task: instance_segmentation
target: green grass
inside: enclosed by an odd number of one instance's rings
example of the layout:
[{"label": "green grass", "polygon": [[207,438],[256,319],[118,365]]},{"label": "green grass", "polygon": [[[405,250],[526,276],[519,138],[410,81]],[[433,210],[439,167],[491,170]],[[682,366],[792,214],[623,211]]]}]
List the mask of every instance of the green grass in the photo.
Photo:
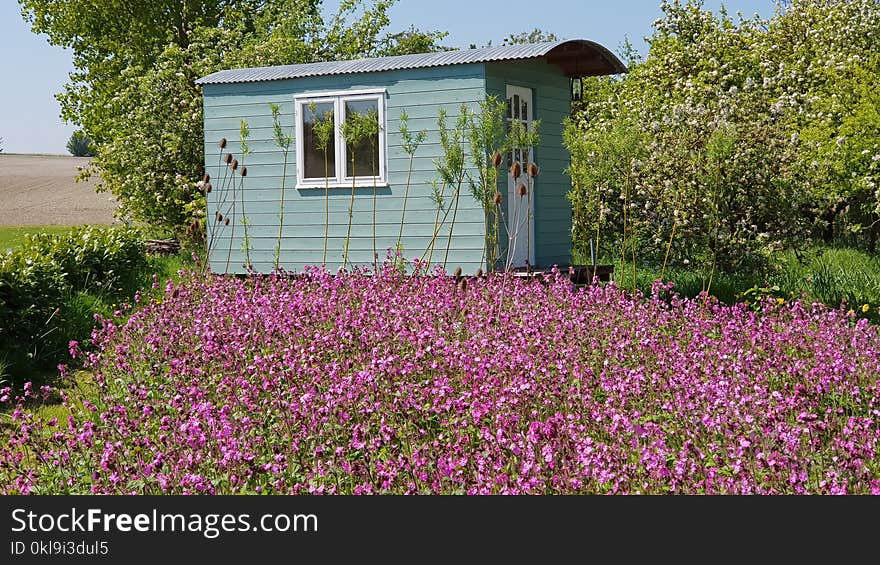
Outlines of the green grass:
[{"label": "green grass", "polygon": [[31,226],[0,226],[0,252],[4,252],[8,249],[13,249],[19,246],[23,242],[25,234],[34,233],[43,233],[58,234],[65,233],[73,229],[76,226],[56,225],[35,225]]},{"label": "green grass", "polygon": [[[710,293],[724,303],[731,304],[738,301],[751,300],[762,294],[785,299],[801,299],[823,303],[834,308],[844,305],[858,314],[875,322],[880,322],[880,256],[873,256],[851,248],[819,247],[797,254],[791,250],[780,255],[768,274],[762,275],[747,273],[714,273]],[[695,297],[706,287],[705,274],[699,271],[674,267],[667,269],[664,278],[675,283],[676,292],[684,296]],[[649,294],[652,283],[660,277],[660,269],[636,262],[636,284],[643,293]],[[614,279],[619,286],[632,290],[632,263],[621,264],[619,260],[614,262]]]},{"label": "green grass", "polygon": [[880,257],[872,256],[857,250],[846,248],[823,248],[808,252],[799,258],[792,252],[787,253],[780,263],[780,273],[774,277],[774,283],[779,287],[781,292],[797,297],[804,295],[809,299],[822,302],[835,308],[843,303],[848,307],[860,311],[865,304],[875,315],[880,304]]}]

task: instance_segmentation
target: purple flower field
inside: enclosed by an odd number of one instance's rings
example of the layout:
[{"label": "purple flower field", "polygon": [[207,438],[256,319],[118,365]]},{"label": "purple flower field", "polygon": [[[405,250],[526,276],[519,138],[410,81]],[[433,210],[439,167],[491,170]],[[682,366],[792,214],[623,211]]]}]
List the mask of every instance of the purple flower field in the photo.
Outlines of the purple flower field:
[{"label": "purple flower field", "polygon": [[564,276],[529,282],[500,276],[468,280],[465,286],[444,277],[406,277],[389,270],[379,275],[330,275],[315,271],[298,278],[255,276],[247,279],[189,274],[160,298],[101,324],[94,334],[97,350],[85,355],[92,380],[66,399],[69,421],[42,422],[20,407],[3,416],[0,484],[5,492],[144,493],[647,493],[880,494],[880,338],[877,327],[839,310],[796,302],[765,302],[760,310],[678,298],[657,284],[653,297],[633,297],[612,285],[575,289]]}]

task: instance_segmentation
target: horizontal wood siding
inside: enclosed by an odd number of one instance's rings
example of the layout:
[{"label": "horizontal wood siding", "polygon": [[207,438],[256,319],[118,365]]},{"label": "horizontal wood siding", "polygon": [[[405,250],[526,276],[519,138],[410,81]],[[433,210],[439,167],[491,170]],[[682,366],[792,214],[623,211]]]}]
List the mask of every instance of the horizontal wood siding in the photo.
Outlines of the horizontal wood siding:
[{"label": "horizontal wood siding", "polygon": [[[562,74],[558,68],[539,60],[533,61],[487,63],[486,77],[488,94],[496,96],[501,100],[505,100],[507,84],[532,88],[536,119],[540,119],[540,143],[534,152],[535,162],[541,167],[535,190],[535,260],[538,267],[567,266],[571,261],[571,208],[566,196],[570,188],[570,180],[563,172],[570,162],[570,157],[562,142],[563,121],[570,113],[569,79]],[[499,191],[507,198],[507,183],[504,177],[499,184]],[[501,245],[506,249],[506,235],[501,235]],[[507,210],[506,199],[501,208]]]},{"label": "horizontal wood siding", "polygon": [[[396,244],[400,227],[410,157],[402,150],[399,129],[401,111],[407,110],[410,131],[428,130],[427,138],[416,152],[407,201],[402,246],[405,259],[421,258],[432,239],[438,209],[431,198],[431,182],[438,177],[434,162],[441,154],[436,120],[441,107],[446,108],[450,127],[464,103],[474,110],[485,96],[484,65],[476,64],[342,76],[327,76],[255,83],[204,85],[204,97],[206,170],[211,174],[214,188],[208,196],[209,237],[213,240],[210,262],[215,273],[227,271],[237,273],[245,273],[244,232],[242,218],[247,218],[251,262],[258,271],[271,271],[279,229],[284,154],[274,143],[270,103],[279,104],[284,132],[295,135],[293,95],[337,91],[386,88],[388,185],[376,187],[376,242],[380,262]],[[323,188],[296,188],[296,147],[291,144],[284,179],[284,224],[281,230],[280,266],[289,271],[302,271],[307,265],[321,265],[325,238],[325,206],[329,206],[327,269],[334,270],[342,265],[351,193],[351,187],[329,188],[329,205]],[[449,250],[448,271],[460,266],[465,273],[472,273],[482,266],[484,238],[483,211],[463,185]],[[366,268],[373,264],[373,187],[356,188],[349,251],[349,262]],[[233,156],[242,162],[239,130],[242,119],[249,123],[249,153],[243,160],[249,171],[243,180],[236,176],[236,210],[230,225],[212,221],[225,194],[227,210],[233,193],[217,142],[225,136]],[[435,238],[433,261],[443,262],[449,240],[449,220]]]}]

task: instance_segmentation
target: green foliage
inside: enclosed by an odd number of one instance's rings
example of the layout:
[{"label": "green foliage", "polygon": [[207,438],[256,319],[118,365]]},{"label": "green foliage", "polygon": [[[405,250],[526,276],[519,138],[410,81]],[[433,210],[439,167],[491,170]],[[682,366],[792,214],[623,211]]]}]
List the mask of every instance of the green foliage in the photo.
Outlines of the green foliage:
[{"label": "green foliage", "polygon": [[317,115],[317,105],[313,102],[309,103],[309,111],[316,116],[312,126],[317,148],[324,156],[325,200],[325,229],[322,265],[326,265],[327,251],[329,232],[329,149],[334,132],[335,126],[334,114],[333,110],[326,111],[321,115]]},{"label": "green foliage", "polygon": [[[779,268],[779,272],[772,277],[773,283],[781,289],[781,294],[798,298],[804,295],[809,299],[821,302],[833,307],[845,304],[860,315],[866,315],[876,321],[880,318],[880,259],[855,249],[837,248],[821,248],[809,251],[799,257],[793,253],[786,254]],[[862,310],[867,305],[867,311]]]},{"label": "green foliage", "polygon": [[[441,155],[433,161],[439,177],[432,184],[432,199],[437,206],[432,237],[421,258],[430,267],[437,238],[449,216],[449,212],[453,211],[447,242],[446,257],[443,264],[445,268],[451,243],[452,234],[459,201],[461,185],[465,178],[466,164],[464,141],[467,137],[470,109],[462,103],[459,115],[453,128],[448,127],[446,121],[447,113],[444,107],[440,107],[437,123],[441,148]],[[445,205],[447,188],[449,187],[452,201],[449,207]]]},{"label": "green foliage", "polygon": [[[238,191],[241,202],[241,209],[240,214],[236,214],[234,202],[232,217],[233,222],[241,222],[244,231],[242,245],[242,250],[245,256],[245,268],[249,269],[253,266],[250,257],[250,253],[252,246],[249,234],[249,219],[246,214],[244,186],[246,173],[245,159],[251,152],[250,148],[247,142],[250,135],[250,129],[247,121],[240,119],[240,133],[239,137],[240,149],[240,170]],[[235,223],[233,223],[233,235],[234,233]],[[231,233],[230,246],[231,251],[231,240],[233,236]],[[228,265],[229,257],[227,257],[227,269]]]},{"label": "green foliage", "polygon": [[491,273],[496,266],[499,238],[499,205],[495,201],[495,196],[498,191],[500,155],[505,150],[504,114],[505,104],[493,95],[480,103],[479,111],[468,116],[468,121],[466,134],[471,164],[466,174],[473,198],[483,207],[486,219],[485,246],[487,268]]},{"label": "green foliage", "polygon": [[[858,316],[880,323],[880,258],[855,249],[827,247],[815,247],[800,252],[788,251],[777,255],[777,259],[764,274],[750,272],[718,273],[710,293],[724,303],[745,302],[755,305],[764,297],[786,300],[802,299],[808,302],[819,302],[834,308],[844,305]],[[705,280],[701,271],[686,267],[674,266],[667,269],[663,278],[674,283],[676,292],[686,297],[695,297],[705,290]],[[637,288],[646,295],[650,294],[652,285],[660,276],[660,269],[644,266],[638,273]],[[625,263],[614,260],[617,285],[632,290],[632,282]]]},{"label": "green foliage", "polygon": [[[283,160],[281,184],[281,196],[279,210],[279,228],[274,255],[274,267],[277,271],[280,265],[281,245],[283,232],[285,193],[285,187],[287,175],[287,165],[290,145],[295,141],[292,134],[285,133],[281,123],[281,109],[279,105],[271,103],[270,108],[273,120],[273,138],[276,145],[282,152],[283,156]],[[293,130],[293,124],[289,129]]]},{"label": "green foliage", "polygon": [[[559,39],[553,32],[545,32],[539,28],[535,28],[531,31],[527,32],[512,33],[503,39],[501,43],[502,46],[521,44],[529,44],[556,41]],[[469,46],[470,49],[475,49],[479,46],[472,42]],[[491,40],[482,47],[492,47],[492,42]]]},{"label": "green foliage", "polygon": [[131,228],[111,228],[81,227],[62,234],[28,234],[20,246],[8,254],[0,255],[0,350],[25,352],[33,359],[46,361],[57,358],[59,352],[66,351],[67,340],[75,337],[81,339],[88,336],[88,332],[70,334],[68,330],[91,324],[91,312],[83,323],[81,312],[70,307],[80,308],[84,303],[83,292],[99,292],[113,297],[129,291],[147,267],[144,243],[141,233]]},{"label": "green foliage", "polygon": [[530,44],[546,42],[557,41],[558,37],[552,32],[545,32],[539,28],[535,28],[529,32],[521,32],[517,34],[511,34],[502,40],[502,45]]},{"label": "green foliage", "polygon": [[411,181],[413,166],[415,152],[424,141],[427,135],[427,131],[423,129],[414,134],[409,130],[408,123],[408,115],[404,109],[400,114],[399,129],[401,140],[401,146],[406,154],[409,156],[407,178],[405,187],[400,226],[397,242],[395,248],[394,263],[403,273],[404,267],[402,264],[402,239],[406,216],[406,211],[409,189]]},{"label": "green foliage", "polygon": [[433,160],[441,182],[454,188],[465,173],[465,154],[463,141],[467,133],[470,110],[466,105],[462,105],[454,128],[449,128],[446,124],[446,112],[442,107],[438,119],[438,126],[440,142],[442,150],[441,156]]},{"label": "green foliage", "polygon": [[[313,130],[316,140],[318,149],[325,155],[328,153],[330,142],[332,138],[334,129],[334,119],[332,110],[328,110],[322,115],[317,117],[313,124]],[[310,111],[316,112],[316,105],[310,102]]]},{"label": "green foliage", "polygon": [[695,1],[662,3],[664,16],[656,22],[648,56],[643,61],[631,55],[630,71],[626,76],[585,79],[583,102],[576,107],[564,137],[573,157],[569,172],[573,181],[574,249],[584,256],[591,240],[600,240],[605,256],[618,254],[625,243],[649,264],[696,269],[706,289],[716,272],[769,271],[773,255],[780,250],[846,234],[852,243],[871,246],[877,237],[862,226],[876,225],[877,182],[880,171],[880,123],[876,90],[880,36],[880,6],[873,0],[840,1],[796,0],[781,6],[773,19],[733,18],[723,10],[718,16]]},{"label": "green foliage", "polygon": [[99,189],[112,193],[120,203],[119,215],[178,232],[191,225],[201,193],[195,183],[203,174],[203,138],[201,90],[193,81],[216,70],[247,66],[286,64],[435,50],[444,33],[415,31],[394,34],[384,33],[389,24],[388,11],[394,2],[382,0],[346,0],[326,22],[321,14],[321,0],[221,0],[146,2],[123,6],[116,2],[95,3],[87,0],[20,0],[23,15],[35,33],[47,33],[51,44],[71,49],[75,68],[64,92],[58,95],[63,118],[78,125],[97,145],[96,156],[83,176],[100,175]]},{"label": "green foliage", "polygon": [[67,283],[77,289],[87,288],[93,285],[121,286],[128,283],[132,277],[141,271],[146,265],[144,240],[140,232],[132,228],[113,228],[88,226],[74,229],[64,234],[58,235],[39,233],[29,235],[21,247],[11,255],[21,254],[33,262],[46,261],[58,266],[65,275]]},{"label": "green foliage", "polygon": [[352,168],[352,178],[351,197],[348,212],[348,224],[343,253],[343,266],[347,266],[348,255],[353,217],[357,171],[356,166],[356,157],[358,149],[366,141],[372,141],[379,133],[378,110],[372,109],[366,113],[356,112],[349,113],[342,125],[341,131],[347,146],[347,151],[350,155]]},{"label": "green foliage", "polygon": [[93,141],[81,130],[77,130],[72,133],[66,145],[66,147],[70,154],[76,157],[94,157]]},{"label": "green foliage", "polygon": [[4,253],[9,249],[14,249],[19,246],[25,241],[25,237],[29,234],[38,232],[43,233],[52,233],[61,234],[69,231],[74,228],[71,226],[47,225],[31,225],[27,226],[0,226],[0,254]]}]

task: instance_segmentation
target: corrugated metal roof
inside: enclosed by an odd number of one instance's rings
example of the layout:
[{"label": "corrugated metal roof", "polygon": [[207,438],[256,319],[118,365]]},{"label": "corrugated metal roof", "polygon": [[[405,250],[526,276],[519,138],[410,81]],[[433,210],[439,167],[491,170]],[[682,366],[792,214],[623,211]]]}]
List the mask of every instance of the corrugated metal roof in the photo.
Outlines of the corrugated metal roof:
[{"label": "corrugated metal roof", "polygon": [[550,42],[503,46],[431,53],[351,60],[225,70],[208,75],[197,80],[196,84],[212,84],[268,81],[318,76],[376,72],[497,61],[530,59],[545,57],[554,50],[575,51],[579,50],[601,60],[606,67],[596,74],[610,74],[626,72],[626,68],[614,54],[597,43],[587,40],[565,40]]}]

